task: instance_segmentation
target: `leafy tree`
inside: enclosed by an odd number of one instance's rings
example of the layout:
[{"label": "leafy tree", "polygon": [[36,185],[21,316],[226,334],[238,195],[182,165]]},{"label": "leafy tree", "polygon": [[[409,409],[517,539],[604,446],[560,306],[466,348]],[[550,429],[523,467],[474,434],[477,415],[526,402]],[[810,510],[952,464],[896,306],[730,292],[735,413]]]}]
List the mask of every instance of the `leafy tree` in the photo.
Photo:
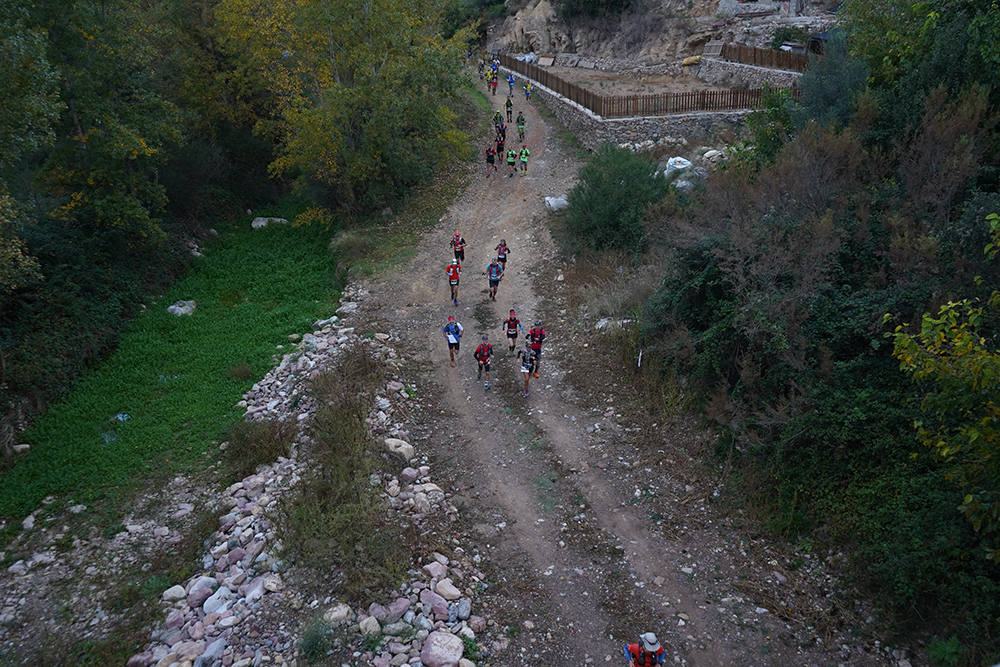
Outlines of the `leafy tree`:
[{"label": "leafy tree", "polygon": [[5,63],[5,84],[3,93],[0,97],[0,167],[11,164],[24,155],[51,143],[54,139],[54,126],[63,108],[58,96],[58,74],[46,57],[46,35],[42,30],[29,28],[27,24],[29,16],[26,8],[15,2],[0,4],[0,61]]},{"label": "leafy tree", "polygon": [[[1000,378],[1000,349],[994,341],[991,345],[981,332],[987,309],[1000,312],[1000,291],[994,290],[983,303],[976,299],[966,299],[941,305],[936,316],[924,312],[919,333],[911,333],[907,324],[899,325],[891,336],[900,368],[916,382],[928,387],[920,405],[925,417],[914,424],[920,440],[947,466],[948,476],[965,494],[959,509],[972,524],[973,529],[989,541],[988,557],[1000,564],[1000,547],[995,536],[1000,530],[1000,399],[997,389]],[[993,239],[986,247],[986,255],[994,260],[1000,252],[1000,216],[992,213],[988,218]]]},{"label": "leafy tree", "polygon": [[36,6],[33,20],[48,27],[50,58],[61,72],[61,83],[67,110],[56,127],[56,140],[48,154],[41,174],[47,191],[60,201],[48,213],[55,218],[103,237],[109,242],[137,248],[157,245],[164,237],[157,217],[166,202],[164,189],[157,181],[157,168],[164,160],[166,147],[181,140],[180,117],[177,108],[154,91],[154,67],[148,45],[131,29],[139,25],[131,3],[78,0],[69,4]]},{"label": "leafy tree", "polygon": [[795,116],[801,126],[806,120],[812,120],[823,125],[832,125],[839,128],[847,124],[853,115],[857,98],[866,86],[868,70],[864,62],[848,55],[846,36],[838,32],[827,46],[824,57],[814,59],[799,81],[801,93],[798,107],[795,111]]},{"label": "leafy tree", "polygon": [[8,194],[0,193],[0,306],[4,305],[8,297],[20,288],[41,278],[40,268],[36,259],[28,254],[26,245],[16,234],[21,213],[12,197]]},{"label": "leafy tree", "polygon": [[423,180],[436,164],[457,151],[465,150],[463,135],[455,128],[455,117],[446,104],[458,85],[465,33],[460,31],[448,42],[437,36],[439,13],[437,3],[428,0],[412,3],[400,0],[350,1],[330,4],[316,0],[286,0],[265,3],[258,0],[222,0],[217,15],[228,51],[243,54],[266,88],[275,92],[277,103],[275,115],[258,123],[258,130],[275,139],[282,148],[270,168],[274,175],[290,175],[328,186],[334,203],[349,210],[361,210],[396,195],[401,187]]},{"label": "leafy tree", "polygon": [[651,162],[624,149],[607,144],[599,148],[588,163],[580,170],[578,182],[568,196],[567,223],[577,243],[581,246],[597,250],[616,249],[638,253],[644,248],[647,240],[643,219],[647,207],[665,196],[669,190],[666,180],[657,174],[655,166]]},{"label": "leafy tree", "polygon": [[765,84],[762,95],[761,108],[753,112],[747,117],[743,141],[732,147],[736,163],[752,171],[757,171],[762,167],[773,162],[779,152],[792,136],[793,124],[793,102],[788,90],[777,90]]}]

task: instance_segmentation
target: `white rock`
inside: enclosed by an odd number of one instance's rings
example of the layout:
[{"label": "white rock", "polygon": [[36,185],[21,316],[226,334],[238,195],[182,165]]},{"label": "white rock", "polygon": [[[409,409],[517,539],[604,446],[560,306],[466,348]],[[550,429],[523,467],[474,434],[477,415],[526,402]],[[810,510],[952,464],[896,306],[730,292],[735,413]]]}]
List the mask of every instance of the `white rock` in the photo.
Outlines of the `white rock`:
[{"label": "white rock", "polygon": [[354,312],[358,310],[359,304],[356,302],[345,302],[339,306],[336,310],[336,312],[346,315]]},{"label": "white rock", "polygon": [[220,587],[213,595],[206,599],[202,606],[203,611],[207,614],[219,611],[224,610],[231,595],[227,587]]},{"label": "white rock", "polygon": [[451,601],[459,599],[461,596],[461,592],[452,582],[450,578],[444,578],[437,582],[435,589],[436,592],[447,600]]},{"label": "white rock", "polygon": [[26,574],[28,570],[27,566],[23,560],[19,560],[7,568],[7,572],[8,572],[16,576],[22,576]]},{"label": "white rock", "polygon": [[267,591],[276,592],[283,588],[283,583],[280,576],[275,574],[266,577],[264,581],[264,587]]},{"label": "white rock", "polygon": [[196,310],[197,304],[195,300],[182,300],[174,303],[167,308],[167,312],[174,315],[179,316],[191,315]]},{"label": "white rock", "polygon": [[721,151],[713,149],[706,152],[703,156],[705,160],[714,165],[719,163],[723,159],[724,155]]},{"label": "white rock", "polygon": [[569,204],[566,197],[545,197],[545,206],[551,211],[557,211],[567,207]]},{"label": "white rock", "polygon": [[252,229],[261,229],[271,224],[288,224],[288,220],[283,218],[271,217],[256,217],[251,223]]},{"label": "white rock", "polygon": [[35,519],[34,515],[30,515],[22,521],[22,526],[24,530],[29,530],[33,529],[35,523]]},{"label": "white rock", "polygon": [[399,456],[405,461],[408,461],[414,457],[415,453],[414,447],[405,441],[395,438],[385,438],[384,442],[386,450]]},{"label": "white rock", "polygon": [[30,449],[30,444],[22,443],[20,444],[13,445],[13,452],[16,454],[27,453]]},{"label": "white rock", "polygon": [[413,500],[413,504],[415,511],[421,514],[425,514],[429,512],[431,508],[431,504],[426,494],[419,492],[414,495]]},{"label": "white rock", "polygon": [[377,619],[370,615],[359,623],[359,629],[363,635],[367,636],[372,635],[378,635],[381,631],[381,627]]},{"label": "white rock", "polygon": [[187,594],[183,586],[176,585],[169,588],[163,592],[162,597],[163,600],[170,603],[185,599]]},{"label": "white rock", "polygon": [[350,621],[353,616],[353,612],[350,606],[344,603],[339,603],[326,611],[323,616],[324,620],[332,625],[338,625]]}]

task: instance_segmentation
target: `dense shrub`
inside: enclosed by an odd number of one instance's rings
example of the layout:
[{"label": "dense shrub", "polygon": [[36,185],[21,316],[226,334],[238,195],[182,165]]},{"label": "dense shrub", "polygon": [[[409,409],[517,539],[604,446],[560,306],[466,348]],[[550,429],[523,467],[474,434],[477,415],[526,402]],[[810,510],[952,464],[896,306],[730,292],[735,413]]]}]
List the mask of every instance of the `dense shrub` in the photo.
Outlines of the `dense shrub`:
[{"label": "dense shrub", "polygon": [[645,247],[647,240],[643,219],[646,208],[666,195],[669,188],[664,178],[657,175],[655,165],[647,160],[626,150],[606,144],[600,148],[580,171],[578,182],[568,196],[569,206],[566,213],[567,226],[573,235],[572,243],[579,247],[600,250],[612,249],[639,252]]},{"label": "dense shrub", "polygon": [[[749,503],[764,508],[771,528],[790,537],[807,533],[834,541],[848,554],[857,583],[868,587],[900,630],[939,628],[960,637],[968,664],[986,663],[998,656],[1000,573],[984,558],[990,537],[977,532],[975,508],[955,487],[957,458],[938,462],[921,446],[915,421],[934,434],[942,415],[953,430],[957,413],[920,414],[921,399],[934,398],[925,379],[914,386],[900,373],[881,317],[889,312],[896,323],[919,322],[922,315],[955,298],[986,298],[1000,279],[1000,270],[982,255],[990,233],[984,219],[1000,202],[996,147],[998,104],[992,89],[978,84],[974,72],[942,75],[943,85],[929,83],[948,55],[934,36],[930,53],[914,53],[914,70],[901,74],[880,66],[871,88],[856,57],[873,66],[857,44],[848,55],[834,43],[830,55],[803,76],[801,106],[769,92],[763,109],[750,117],[735,164],[716,172],[686,208],[662,213],[657,236],[673,246],[660,289],[647,301],[640,345],[663,358],[667,371],[691,380],[705,415],[719,424]],[[1000,318],[984,312],[975,329],[985,342],[1000,339]],[[987,390],[954,392],[949,396],[967,408],[973,398],[989,406]],[[952,34],[957,17],[949,14],[942,34]],[[964,505],[974,522],[970,525],[956,509]]]}]

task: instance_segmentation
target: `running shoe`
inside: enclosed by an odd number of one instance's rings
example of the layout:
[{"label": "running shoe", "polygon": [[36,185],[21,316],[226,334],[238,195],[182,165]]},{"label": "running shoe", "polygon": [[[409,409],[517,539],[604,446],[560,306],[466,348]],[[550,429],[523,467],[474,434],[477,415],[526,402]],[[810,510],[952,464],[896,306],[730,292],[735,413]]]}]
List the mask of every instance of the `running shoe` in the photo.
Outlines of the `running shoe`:
[{"label": "running shoe", "polygon": [[524,391],[524,395],[526,398],[529,394],[529,391],[527,390]]},{"label": "running shoe", "polygon": [[455,367],[455,363],[453,360],[450,364],[451,367]]},{"label": "running shoe", "polygon": [[539,378],[539,374],[536,370],[536,372],[534,372],[534,376],[535,378]]},{"label": "running shoe", "polygon": [[477,372],[477,380],[482,378],[482,372],[481,370]]}]

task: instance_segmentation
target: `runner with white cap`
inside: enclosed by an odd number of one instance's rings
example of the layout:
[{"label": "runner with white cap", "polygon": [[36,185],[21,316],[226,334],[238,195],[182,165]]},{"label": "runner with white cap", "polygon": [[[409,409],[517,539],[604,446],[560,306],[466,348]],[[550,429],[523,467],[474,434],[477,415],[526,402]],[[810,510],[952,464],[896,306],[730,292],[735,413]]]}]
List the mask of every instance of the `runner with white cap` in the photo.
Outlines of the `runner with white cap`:
[{"label": "runner with white cap", "polygon": [[664,651],[655,634],[650,632],[640,635],[638,643],[630,644],[624,647],[624,654],[631,667],[650,667],[664,663]]}]

